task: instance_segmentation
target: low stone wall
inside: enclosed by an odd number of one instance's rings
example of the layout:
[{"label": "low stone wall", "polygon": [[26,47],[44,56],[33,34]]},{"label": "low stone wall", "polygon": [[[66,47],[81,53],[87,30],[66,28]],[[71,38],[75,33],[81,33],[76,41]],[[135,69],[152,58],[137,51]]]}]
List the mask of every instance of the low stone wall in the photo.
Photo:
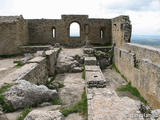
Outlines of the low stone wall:
[{"label": "low stone wall", "polygon": [[160,49],[151,47],[149,46],[142,45],[131,43],[126,43],[124,46],[126,50],[131,51],[135,54],[137,59],[141,59],[146,58],[144,59],[149,59],[153,62],[157,64],[160,64]]},{"label": "low stone wall", "polygon": [[[158,61],[158,50],[154,50],[154,48],[149,48],[144,46],[132,44],[131,43],[127,45],[129,45],[127,49],[128,50],[121,48],[115,47],[114,50],[114,56],[115,64],[121,73],[122,74],[127,78],[127,80],[131,82],[133,86],[134,86],[139,90],[141,94],[148,102],[153,108],[160,108],[160,65]],[[129,48],[129,46],[130,46],[132,47]],[[147,55],[148,53],[148,57]]]},{"label": "low stone wall", "polygon": [[31,82],[37,84],[42,84],[46,83],[46,82],[48,79],[48,72],[47,68],[46,59],[45,57],[36,57],[32,59],[26,63],[26,64],[15,71],[6,76],[4,79],[5,80],[13,82],[17,80],[21,80],[23,79]]},{"label": "low stone wall", "polygon": [[23,51],[25,53],[35,53],[37,51],[42,51],[43,49],[43,51],[51,49],[52,46],[50,45],[38,45],[40,46],[37,45],[35,46],[22,46],[20,47],[21,51]]},{"label": "low stone wall", "polygon": [[46,57],[39,56],[35,57],[32,59],[28,61],[27,62],[26,64],[18,69],[12,73],[11,73],[4,78],[4,82],[5,80],[13,82],[17,80],[21,80],[23,79],[35,84],[45,84],[48,80],[48,76],[50,75],[54,75],[55,73],[55,65],[57,58],[57,56],[56,55],[59,49],[53,49],[55,50],[51,50],[45,51],[46,55]]}]

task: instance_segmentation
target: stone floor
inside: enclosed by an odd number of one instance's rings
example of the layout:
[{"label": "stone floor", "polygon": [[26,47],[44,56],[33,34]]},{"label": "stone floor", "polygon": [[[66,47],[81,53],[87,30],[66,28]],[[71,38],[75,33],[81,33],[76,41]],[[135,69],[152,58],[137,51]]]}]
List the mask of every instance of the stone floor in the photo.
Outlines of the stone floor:
[{"label": "stone floor", "polygon": [[62,73],[73,72],[77,72],[76,68],[77,68],[78,65],[79,67],[79,62],[74,59],[75,56],[83,56],[83,50],[79,48],[71,49],[69,49],[63,48],[60,53],[58,58],[56,66],[57,70],[58,73]]},{"label": "stone floor", "polygon": [[7,58],[0,58],[0,87],[3,83],[7,82],[8,83],[12,82],[7,80],[7,79],[4,80],[3,78],[7,76],[9,74],[13,72],[19,68],[15,66],[17,65],[13,63],[15,62],[13,61],[18,60],[22,58],[20,55],[19,57]]},{"label": "stone floor", "polygon": [[107,87],[105,88],[89,88],[87,89],[88,101],[88,109],[89,115],[88,120],[143,120],[142,116],[138,117],[132,117],[135,115],[141,115],[139,111],[139,108],[140,102],[136,100],[126,96],[121,97],[117,95],[116,90],[117,88],[126,84],[126,82],[119,74],[114,71],[110,69],[107,69],[103,71],[106,81],[110,81],[108,82],[107,83]]},{"label": "stone floor", "polygon": [[64,86],[63,88],[59,89],[59,91],[58,92],[63,102],[67,107],[70,106],[74,105],[75,104],[80,100],[81,100],[81,97],[84,90],[85,82],[82,78],[82,73],[66,73],[64,74],[58,74],[55,80],[55,81],[59,81],[63,82]]},{"label": "stone floor", "polygon": [[[75,104],[82,99],[81,98],[81,97],[84,90],[85,85],[85,81],[82,78],[82,73],[66,73],[64,74],[58,74],[56,77],[55,81],[57,81],[64,84],[64,87],[60,89],[59,90],[58,92],[61,98],[64,105],[63,106],[63,107],[67,107],[71,106]],[[84,120],[84,118],[80,115],[78,113],[76,113],[71,114],[64,119],[66,120]]]}]

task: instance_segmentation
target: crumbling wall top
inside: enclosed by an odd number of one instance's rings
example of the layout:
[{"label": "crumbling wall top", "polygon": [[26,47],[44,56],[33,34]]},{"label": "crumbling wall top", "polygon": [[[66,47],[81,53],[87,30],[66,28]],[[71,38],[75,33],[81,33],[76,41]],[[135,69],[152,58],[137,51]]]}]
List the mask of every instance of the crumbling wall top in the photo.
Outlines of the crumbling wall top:
[{"label": "crumbling wall top", "polygon": [[20,19],[24,19],[23,18],[20,14],[20,16],[0,16],[0,24],[3,23],[12,23],[16,22]]}]

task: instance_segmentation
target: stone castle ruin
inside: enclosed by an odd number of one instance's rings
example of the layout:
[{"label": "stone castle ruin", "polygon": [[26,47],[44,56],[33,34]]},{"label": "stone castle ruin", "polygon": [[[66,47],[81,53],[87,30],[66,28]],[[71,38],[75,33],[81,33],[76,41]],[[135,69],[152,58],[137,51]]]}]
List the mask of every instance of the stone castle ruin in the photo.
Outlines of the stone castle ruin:
[{"label": "stone castle ruin", "polygon": [[[34,108],[24,118],[24,120],[34,120],[38,119],[49,120],[121,120],[143,120],[141,119],[154,120],[159,119],[160,97],[160,50],[152,47],[130,43],[131,34],[132,30],[132,26],[128,16],[121,16],[111,19],[100,19],[90,18],[86,15],[62,15],[60,19],[24,19],[23,16],[0,16],[0,99],[0,120],[17,120],[21,113],[14,112],[30,107]],[[132,85],[132,89],[139,91],[138,95],[135,97],[132,93],[118,91],[119,88],[122,88],[127,85]],[[71,24],[76,22],[79,26],[79,36],[71,36]],[[84,103],[85,99],[87,103],[86,107],[88,111],[80,110],[80,102]],[[147,114],[151,116],[149,117],[143,116]],[[86,99],[84,98],[86,93]],[[137,115],[138,117],[132,117]]]}]

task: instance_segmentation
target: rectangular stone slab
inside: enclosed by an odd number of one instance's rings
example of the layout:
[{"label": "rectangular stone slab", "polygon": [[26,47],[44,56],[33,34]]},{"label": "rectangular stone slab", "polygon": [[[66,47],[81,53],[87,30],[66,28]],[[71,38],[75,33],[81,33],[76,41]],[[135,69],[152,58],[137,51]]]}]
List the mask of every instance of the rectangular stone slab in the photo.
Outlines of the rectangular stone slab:
[{"label": "rectangular stone slab", "polygon": [[91,66],[90,65],[86,65],[85,68],[86,71],[101,71],[100,67],[95,65]]},{"label": "rectangular stone slab", "polygon": [[85,65],[97,65],[97,62],[96,57],[85,57],[85,61],[84,59],[85,63]]}]

